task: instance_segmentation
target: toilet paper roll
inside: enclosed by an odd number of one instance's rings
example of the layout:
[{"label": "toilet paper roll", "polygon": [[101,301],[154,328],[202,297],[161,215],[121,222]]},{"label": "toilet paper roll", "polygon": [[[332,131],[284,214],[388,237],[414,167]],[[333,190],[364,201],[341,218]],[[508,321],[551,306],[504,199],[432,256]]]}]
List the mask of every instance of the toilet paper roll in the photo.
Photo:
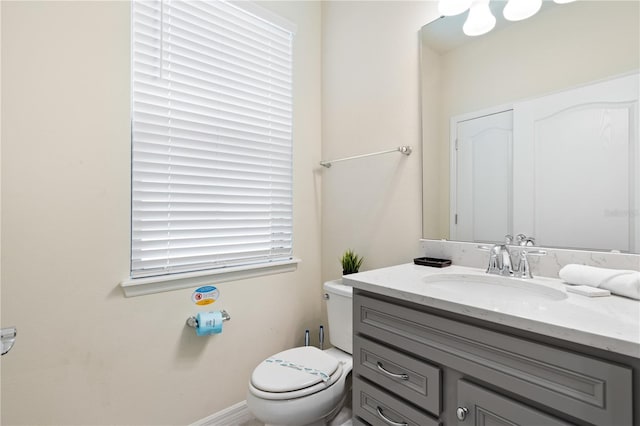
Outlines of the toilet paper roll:
[{"label": "toilet paper roll", "polygon": [[223,320],[221,311],[215,311],[211,312],[204,312],[198,313],[196,317],[197,321],[196,333],[198,336],[202,336],[214,334],[218,334],[222,332],[222,328]]}]

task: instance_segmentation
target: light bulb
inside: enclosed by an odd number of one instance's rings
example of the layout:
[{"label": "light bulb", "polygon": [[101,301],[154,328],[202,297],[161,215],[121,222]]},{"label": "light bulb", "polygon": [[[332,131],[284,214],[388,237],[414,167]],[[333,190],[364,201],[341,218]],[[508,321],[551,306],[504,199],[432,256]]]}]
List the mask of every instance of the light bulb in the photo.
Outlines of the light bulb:
[{"label": "light bulb", "polygon": [[518,21],[526,19],[536,14],[540,9],[542,5],[542,0],[509,0],[505,7],[503,13],[506,20],[513,21]]},{"label": "light bulb", "polygon": [[444,16],[452,16],[460,14],[468,10],[471,5],[472,0],[440,0],[438,6],[439,13]]},{"label": "light bulb", "polygon": [[463,32],[469,36],[478,36],[486,33],[490,31],[495,27],[496,19],[489,7],[489,0],[474,0],[471,5],[467,19],[463,26]]}]

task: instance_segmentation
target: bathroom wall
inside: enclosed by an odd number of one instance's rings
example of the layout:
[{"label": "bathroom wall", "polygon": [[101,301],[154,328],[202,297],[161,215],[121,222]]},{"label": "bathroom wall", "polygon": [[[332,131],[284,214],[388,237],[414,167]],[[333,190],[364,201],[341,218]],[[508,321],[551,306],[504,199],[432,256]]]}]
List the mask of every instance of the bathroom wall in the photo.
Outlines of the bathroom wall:
[{"label": "bathroom wall", "polygon": [[416,236],[421,235],[421,144],[420,121],[419,46],[418,32],[421,26],[437,16],[437,2],[331,1],[323,3],[323,25],[322,126],[323,132],[322,153],[324,160],[386,150],[402,145],[411,145],[415,151],[409,157],[396,153],[335,164],[329,169],[317,170],[323,176],[322,232],[322,280],[341,277],[340,255],[349,247],[364,256],[363,270],[411,261],[419,247]]},{"label": "bathroom wall", "polygon": [[228,310],[232,317],[222,335],[198,338],[185,324],[186,318],[199,310],[190,302],[191,289],[125,299],[118,283],[129,274],[129,3],[125,2],[22,2],[2,1],[2,164],[2,245],[2,326],[17,325],[19,338],[10,354],[2,358],[2,425],[188,424],[245,399],[246,386],[252,368],[266,356],[301,343],[303,329],[318,326],[321,314],[321,279],[320,176],[313,170],[321,159],[321,10],[319,2],[260,3],[299,25],[294,48],[294,215],[295,255],[303,260],[296,272],[218,285],[222,295],[213,307]]}]

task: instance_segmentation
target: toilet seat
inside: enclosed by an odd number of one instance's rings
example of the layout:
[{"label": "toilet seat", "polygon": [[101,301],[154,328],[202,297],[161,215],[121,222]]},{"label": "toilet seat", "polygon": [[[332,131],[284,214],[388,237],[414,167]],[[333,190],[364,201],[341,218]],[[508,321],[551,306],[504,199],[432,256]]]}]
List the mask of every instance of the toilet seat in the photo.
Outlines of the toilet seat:
[{"label": "toilet seat", "polygon": [[319,392],[330,387],[341,377],[343,372],[342,363],[335,358],[313,346],[295,348],[283,351],[262,362],[253,372],[250,382],[250,391],[259,398],[275,400],[297,398]]}]

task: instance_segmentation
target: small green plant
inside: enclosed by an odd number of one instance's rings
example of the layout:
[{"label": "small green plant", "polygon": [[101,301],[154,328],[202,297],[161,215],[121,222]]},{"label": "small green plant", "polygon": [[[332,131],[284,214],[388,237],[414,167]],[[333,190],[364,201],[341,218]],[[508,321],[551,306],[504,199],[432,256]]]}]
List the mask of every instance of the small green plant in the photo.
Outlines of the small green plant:
[{"label": "small green plant", "polygon": [[343,255],[340,260],[342,265],[343,271],[343,275],[346,275],[358,272],[361,265],[363,261],[363,258],[359,256],[352,250],[348,249]]}]

